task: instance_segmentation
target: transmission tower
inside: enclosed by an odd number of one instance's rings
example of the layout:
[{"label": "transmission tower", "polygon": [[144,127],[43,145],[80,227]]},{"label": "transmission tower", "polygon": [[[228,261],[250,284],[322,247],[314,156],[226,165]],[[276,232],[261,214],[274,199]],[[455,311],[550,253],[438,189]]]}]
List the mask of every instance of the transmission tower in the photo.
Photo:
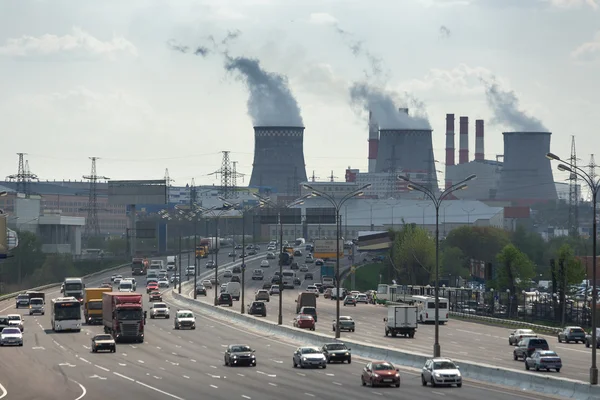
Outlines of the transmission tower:
[{"label": "transmission tower", "polygon": [[[568,180],[569,180],[569,234],[574,237],[578,236],[579,229],[578,210],[579,195],[578,190],[578,176],[574,173],[570,173]],[[571,150],[571,154],[568,162],[574,167],[576,167],[578,159],[576,155],[575,137],[572,135]],[[577,168],[573,168],[574,171]]]},{"label": "transmission tower", "polygon": [[221,175],[221,196],[225,198],[231,198],[233,193],[232,186],[232,167],[229,155],[230,151],[222,151],[223,155],[221,167],[220,169],[207,175]]},{"label": "transmission tower", "polygon": [[170,194],[171,182],[175,182],[175,180],[170,178],[168,167],[167,169],[166,167],[165,172],[164,179],[166,183],[167,189],[167,204],[169,204],[170,200]]},{"label": "transmission tower", "polygon": [[314,169],[311,177],[311,181],[314,182],[315,182],[317,181],[315,180],[320,178],[315,176],[315,172]]},{"label": "transmission tower", "polygon": [[237,186],[237,178],[241,178],[243,182],[245,174],[237,172],[237,167],[238,161],[232,161],[232,171],[231,175],[232,187],[232,193],[233,197],[237,198],[238,197]]},{"label": "transmission tower", "polygon": [[17,174],[7,176],[7,181],[13,181],[17,183],[16,189],[17,193],[23,193],[27,196],[31,195],[30,190],[30,181],[39,181],[37,175],[31,173],[29,169],[28,162],[24,162],[24,157],[27,153],[17,153],[19,157],[18,166],[18,170]]},{"label": "transmission tower", "polygon": [[594,154],[591,154],[590,159],[588,166],[590,178],[593,180],[591,181],[595,181],[597,176],[595,171],[597,166],[596,162],[595,164],[595,159]]},{"label": "transmission tower", "polygon": [[83,176],[84,179],[89,180],[90,184],[88,202],[87,206],[81,210],[87,210],[86,225],[85,223],[84,235],[85,241],[92,237],[100,235],[100,228],[98,220],[98,212],[99,210],[97,198],[97,184],[98,180],[107,180],[111,178],[103,176],[97,176],[96,161],[100,158],[96,157],[89,157],[92,162],[91,174],[87,176]]},{"label": "transmission tower", "polygon": [[195,184],[195,180],[196,179],[192,178],[191,183],[189,187],[190,194],[189,198],[190,206],[190,210],[192,210],[194,206],[195,203],[196,205],[197,195],[197,190]]},{"label": "transmission tower", "polygon": [[328,178],[330,179],[330,182],[334,182],[334,179],[338,177],[333,175],[333,171],[332,169],[331,174]]}]

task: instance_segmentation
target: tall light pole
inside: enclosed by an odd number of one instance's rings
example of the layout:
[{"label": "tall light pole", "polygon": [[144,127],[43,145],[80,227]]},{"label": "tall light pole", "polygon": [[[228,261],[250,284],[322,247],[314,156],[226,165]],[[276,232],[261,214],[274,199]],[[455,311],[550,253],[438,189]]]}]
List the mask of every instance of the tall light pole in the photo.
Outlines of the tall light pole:
[{"label": "tall light pole", "polygon": [[441,357],[441,348],[439,340],[439,209],[442,202],[453,192],[467,188],[467,182],[476,178],[476,175],[470,175],[469,177],[449,187],[436,196],[431,189],[413,181],[404,176],[398,176],[398,179],[408,182],[408,189],[418,191],[426,195],[434,203],[436,214],[436,222],[435,243],[436,247],[435,276],[435,337],[433,349],[433,357]]},{"label": "tall light pole", "polygon": [[336,215],[336,322],[335,337],[336,339],[340,338],[340,261],[339,257],[340,251],[340,235],[341,225],[340,210],[345,202],[352,198],[358,197],[363,195],[365,190],[369,188],[372,184],[367,184],[348,194],[338,199],[326,193],[320,191],[305,183],[303,187],[311,192],[310,196],[320,197],[332,204],[335,209]]},{"label": "tall light pole", "polygon": [[598,385],[597,349],[597,338],[596,334],[597,324],[597,281],[597,274],[596,270],[597,264],[597,208],[597,196],[600,186],[600,178],[591,175],[583,169],[564,160],[552,153],[547,153],[546,157],[553,161],[559,161],[558,170],[568,172],[581,178],[588,186],[592,193],[593,220],[592,225],[592,269],[593,267],[592,276],[592,330],[591,334],[592,344],[592,357],[590,371],[590,384],[594,385]]},{"label": "tall light pole", "polygon": [[245,272],[246,268],[245,259],[245,216],[246,212],[253,210],[261,205],[260,204],[249,208],[245,208],[242,204],[242,263],[241,270],[242,268],[241,291],[241,305],[240,303],[241,311],[240,311],[243,315],[245,312]]}]

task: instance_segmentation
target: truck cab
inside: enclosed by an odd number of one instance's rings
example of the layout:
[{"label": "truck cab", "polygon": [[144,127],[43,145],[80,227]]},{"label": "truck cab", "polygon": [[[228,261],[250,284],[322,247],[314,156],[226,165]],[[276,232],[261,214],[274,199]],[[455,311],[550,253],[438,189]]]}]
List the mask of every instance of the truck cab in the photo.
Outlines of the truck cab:
[{"label": "truck cab", "polygon": [[64,279],[64,281],[61,287],[61,293],[66,297],[75,297],[81,304],[83,301],[85,285],[82,278],[69,277]]}]

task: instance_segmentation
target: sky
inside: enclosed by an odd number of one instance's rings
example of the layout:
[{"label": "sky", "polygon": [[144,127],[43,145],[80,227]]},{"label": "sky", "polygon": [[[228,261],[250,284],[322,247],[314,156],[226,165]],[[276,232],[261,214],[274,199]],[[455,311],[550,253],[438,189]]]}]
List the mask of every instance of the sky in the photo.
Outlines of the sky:
[{"label": "sky", "polygon": [[485,157],[490,160],[503,153],[502,132],[537,127],[553,132],[551,151],[567,159],[574,134],[581,165],[600,147],[600,74],[600,0],[328,0],[295,2],[288,0],[120,0],[3,0],[0,4],[0,173],[2,177],[17,173],[19,152],[25,153],[31,169],[41,180],[81,179],[91,171],[90,157],[98,157],[97,174],[114,179],[162,179],[167,168],[174,185],[220,183],[221,151],[228,151],[247,185],[252,169],[254,140],[253,126],[274,115],[292,114],[291,120],[305,124],[304,148],[307,176],[343,180],[346,167],[367,169],[368,108],[374,92],[396,107],[408,107],[412,116],[433,128],[434,154],[443,172],[446,113],[455,113],[457,133],[459,115],[470,117],[470,159],[474,158],[475,119],[485,119]]}]

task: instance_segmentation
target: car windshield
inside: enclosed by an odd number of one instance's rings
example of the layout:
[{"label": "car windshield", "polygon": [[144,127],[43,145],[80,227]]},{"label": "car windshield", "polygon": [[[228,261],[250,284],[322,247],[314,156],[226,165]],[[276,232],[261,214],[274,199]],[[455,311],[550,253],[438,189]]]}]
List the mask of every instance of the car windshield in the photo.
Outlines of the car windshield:
[{"label": "car windshield", "polygon": [[7,317],[9,321],[13,321],[17,320],[20,321],[21,319],[20,315],[8,315]]},{"label": "car windshield", "polygon": [[313,317],[309,315],[301,315],[300,314],[299,319],[305,320],[309,320],[313,319]]},{"label": "car windshield", "polygon": [[167,308],[167,305],[162,303],[155,303],[153,306],[153,308],[158,308],[156,309],[163,308]]},{"label": "car windshield", "polygon": [[345,350],[348,348],[343,344],[329,344],[324,347],[328,350]]},{"label": "car windshield", "polygon": [[98,335],[94,337],[94,340],[98,341],[111,340],[112,340],[112,336],[110,335]]},{"label": "car windshield", "polygon": [[373,370],[379,371],[386,370],[392,370],[396,369],[391,364],[387,363],[376,363],[378,364],[373,364]]},{"label": "car windshield", "polygon": [[21,300],[24,299],[28,299],[29,297],[29,296],[25,294],[20,294],[22,295],[18,295],[17,298],[17,299]]},{"label": "car windshield", "polygon": [[580,328],[574,328],[569,331],[572,333],[584,333],[584,330]]},{"label": "car windshield", "polygon": [[18,328],[5,328],[2,330],[2,334],[17,334],[21,332]]},{"label": "car windshield", "polygon": [[434,363],[434,369],[439,370],[443,370],[456,369],[456,367],[454,363],[450,361],[440,361]]},{"label": "car windshield", "polygon": [[516,331],[516,334],[533,334],[533,331],[529,329],[522,329],[524,330],[520,330]]},{"label": "car windshield", "polygon": [[319,349],[315,348],[302,348],[301,351],[302,354],[315,354],[322,353]]},{"label": "car windshield", "polygon": [[234,346],[231,348],[231,352],[251,352],[252,350],[249,346],[243,345],[239,345],[241,346]]},{"label": "car windshield", "polygon": [[193,318],[193,317],[192,313],[179,313],[178,316],[178,318]]}]

